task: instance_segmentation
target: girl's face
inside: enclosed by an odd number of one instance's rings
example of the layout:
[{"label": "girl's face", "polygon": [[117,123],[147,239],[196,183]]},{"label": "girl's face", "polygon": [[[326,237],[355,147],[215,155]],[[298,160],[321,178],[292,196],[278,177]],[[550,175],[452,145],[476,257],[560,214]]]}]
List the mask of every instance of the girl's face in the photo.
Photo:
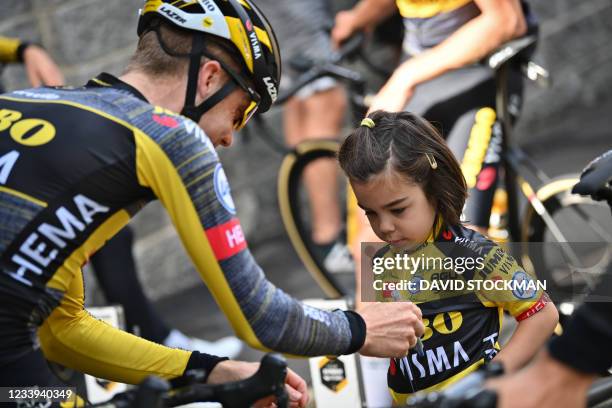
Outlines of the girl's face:
[{"label": "girl's face", "polygon": [[426,241],[432,229],[436,213],[434,205],[430,203],[421,187],[413,182],[408,180],[396,171],[391,170],[382,172],[372,177],[365,183],[352,181],[351,184],[358,201],[358,205],[364,210],[376,235],[382,240],[398,248],[409,248]]}]

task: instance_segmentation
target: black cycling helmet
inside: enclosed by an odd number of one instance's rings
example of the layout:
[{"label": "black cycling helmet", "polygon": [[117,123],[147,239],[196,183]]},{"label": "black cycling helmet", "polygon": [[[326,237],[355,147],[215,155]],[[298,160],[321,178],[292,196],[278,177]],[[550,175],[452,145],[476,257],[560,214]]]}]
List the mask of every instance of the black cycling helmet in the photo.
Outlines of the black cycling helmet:
[{"label": "black cycling helmet", "polygon": [[[182,113],[197,122],[203,114],[230,93],[238,85],[250,95],[251,102],[237,128],[243,127],[256,110],[263,112],[267,111],[276,99],[281,75],[281,62],[278,44],[274,32],[264,16],[251,0],[146,0],[144,7],[140,11],[140,18],[138,24],[138,36],[152,30],[157,32],[162,47],[169,55],[190,57],[190,63],[185,107]],[[205,36],[196,34],[201,33],[216,36],[231,42],[242,58],[254,87],[250,86],[244,79],[225,64],[219,61],[232,80],[200,105],[196,107],[195,102],[196,89],[200,58],[204,56],[214,59],[206,49]],[[175,26],[195,33],[190,54],[180,55],[168,49],[163,43],[156,23],[161,18]]]}]

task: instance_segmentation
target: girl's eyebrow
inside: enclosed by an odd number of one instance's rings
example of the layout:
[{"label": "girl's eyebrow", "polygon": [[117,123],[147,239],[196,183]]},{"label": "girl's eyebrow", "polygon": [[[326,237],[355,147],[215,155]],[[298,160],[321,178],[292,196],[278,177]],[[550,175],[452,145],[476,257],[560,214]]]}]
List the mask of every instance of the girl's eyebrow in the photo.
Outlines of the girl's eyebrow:
[{"label": "girl's eyebrow", "polygon": [[409,196],[405,196],[405,197],[397,199],[383,206],[383,208],[389,208],[401,203],[409,198]]},{"label": "girl's eyebrow", "polygon": [[[401,203],[409,198],[409,196],[405,196],[407,197],[400,198],[393,201],[383,206],[383,208],[387,208],[392,207],[396,205]],[[365,211],[369,210],[369,209],[365,207],[358,202],[357,203],[358,207],[359,207]]]}]

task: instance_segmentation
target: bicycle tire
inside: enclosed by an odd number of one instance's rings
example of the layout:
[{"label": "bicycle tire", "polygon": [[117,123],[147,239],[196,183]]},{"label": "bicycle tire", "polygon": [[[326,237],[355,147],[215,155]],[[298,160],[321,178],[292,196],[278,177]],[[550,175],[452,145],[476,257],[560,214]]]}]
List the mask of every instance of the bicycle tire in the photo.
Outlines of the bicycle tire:
[{"label": "bicycle tire", "polygon": [[324,266],[323,261],[315,256],[314,244],[310,236],[308,221],[303,217],[304,209],[300,197],[302,175],[306,167],[315,160],[322,158],[335,158],[340,144],[334,140],[311,140],[299,144],[293,151],[286,155],[279,170],[278,185],[278,199],[282,219],[289,238],[298,256],[317,284],[329,298],[339,298],[351,294],[354,290],[354,283],[352,289]]},{"label": "bicycle tire", "polygon": [[[579,181],[579,175],[565,175],[554,179],[539,188],[535,194],[552,218],[557,218],[556,222],[566,237],[571,237],[568,241],[569,246],[580,248],[600,243],[605,251],[598,262],[590,262],[595,265],[592,270],[596,278],[598,273],[602,272],[604,268],[594,268],[601,263],[607,263],[606,256],[610,251],[604,246],[611,242],[600,234],[606,231],[606,227],[601,225],[601,221],[611,223],[608,206],[603,203],[571,193],[571,189]],[[559,278],[560,267],[553,264],[564,258],[551,260],[550,251],[554,253],[557,247],[553,245],[547,245],[548,239],[552,234],[544,219],[535,210],[529,203],[524,213],[522,228],[522,251],[521,258],[524,267],[540,279],[547,281],[547,292],[555,302],[576,301],[588,288],[588,281],[582,281],[585,275],[568,274],[568,278]],[[570,239],[576,237],[576,233],[588,238],[579,243]],[[588,214],[590,223],[577,219]]]}]

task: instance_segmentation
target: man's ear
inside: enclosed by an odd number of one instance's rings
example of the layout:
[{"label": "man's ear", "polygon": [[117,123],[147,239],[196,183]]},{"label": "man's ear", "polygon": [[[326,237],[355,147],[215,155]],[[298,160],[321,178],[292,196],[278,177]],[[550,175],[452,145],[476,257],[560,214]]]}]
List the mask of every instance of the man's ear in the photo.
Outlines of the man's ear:
[{"label": "man's ear", "polygon": [[198,80],[197,96],[200,101],[204,100],[209,97],[222,87],[224,80],[223,69],[218,61],[210,60],[200,66]]}]

